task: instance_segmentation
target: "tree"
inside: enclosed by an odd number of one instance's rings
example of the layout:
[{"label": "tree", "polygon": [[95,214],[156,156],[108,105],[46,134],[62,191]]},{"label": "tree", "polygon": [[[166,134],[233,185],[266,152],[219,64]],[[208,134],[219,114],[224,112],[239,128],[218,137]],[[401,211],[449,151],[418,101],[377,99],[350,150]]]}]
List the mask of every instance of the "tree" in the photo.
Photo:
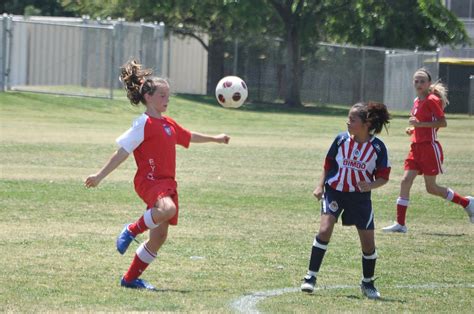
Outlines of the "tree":
[{"label": "tree", "polygon": [[4,12],[9,14],[22,15],[33,15],[56,16],[70,16],[72,12],[66,11],[59,1],[55,0],[8,0],[1,3],[0,8],[0,13]]},{"label": "tree", "polygon": [[[301,58],[307,53],[316,51],[319,40],[394,48],[413,48],[431,49],[441,44],[463,44],[469,41],[462,23],[437,0],[202,0],[198,1],[182,0],[106,0],[102,1],[88,0],[61,0],[65,9],[93,16],[125,17],[131,20],[162,21],[176,33],[197,38],[208,52],[208,92],[211,93],[215,85],[223,75],[224,49],[226,41],[238,38],[248,41],[256,40],[263,41],[270,36],[282,38],[286,49],[286,83],[285,103],[290,106],[301,106],[300,92]],[[209,44],[201,38],[203,33],[209,34]]]},{"label": "tree", "polygon": [[312,1],[300,0],[267,0],[273,7],[280,18],[283,25],[284,33],[284,40],[287,52],[286,69],[287,89],[285,95],[285,103],[291,107],[301,106],[300,91],[301,57],[301,45],[312,46],[320,40],[327,19],[337,15],[344,11],[348,11],[354,0],[316,0]]},{"label": "tree", "polygon": [[344,11],[341,15],[330,18],[327,26],[328,36],[337,42],[386,47],[391,48],[398,48],[431,50],[441,45],[452,45],[465,44],[470,41],[462,23],[438,0],[365,0],[358,1],[351,11]]}]

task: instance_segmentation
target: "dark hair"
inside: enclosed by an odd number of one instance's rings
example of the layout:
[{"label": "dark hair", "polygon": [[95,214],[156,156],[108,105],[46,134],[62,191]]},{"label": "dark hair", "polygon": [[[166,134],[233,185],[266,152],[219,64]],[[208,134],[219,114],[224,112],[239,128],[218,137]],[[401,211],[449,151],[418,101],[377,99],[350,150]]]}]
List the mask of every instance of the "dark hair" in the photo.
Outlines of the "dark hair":
[{"label": "dark hair", "polygon": [[353,105],[352,109],[357,109],[357,115],[359,116],[363,123],[370,123],[369,133],[374,134],[379,134],[384,126],[388,134],[387,126],[391,117],[386,106],[382,103],[372,102],[365,103],[361,102]]},{"label": "dark hair", "polygon": [[127,97],[130,101],[132,105],[136,105],[141,102],[145,104],[144,94],[152,94],[156,89],[153,78],[149,77],[154,73],[151,69],[142,69],[142,66],[137,60],[131,59],[121,67],[121,73],[119,78],[127,92]]}]

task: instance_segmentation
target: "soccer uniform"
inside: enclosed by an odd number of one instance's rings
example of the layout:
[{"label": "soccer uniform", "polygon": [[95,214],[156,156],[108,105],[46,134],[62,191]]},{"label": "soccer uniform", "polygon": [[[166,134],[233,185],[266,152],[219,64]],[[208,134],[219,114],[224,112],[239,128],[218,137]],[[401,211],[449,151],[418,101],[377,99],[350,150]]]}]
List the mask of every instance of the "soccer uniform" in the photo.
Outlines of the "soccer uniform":
[{"label": "soccer uniform", "polygon": [[[404,164],[404,170],[416,170],[419,174],[430,175],[436,175],[442,173],[443,153],[441,145],[437,140],[437,134],[438,128],[415,127],[411,137],[411,143],[410,150]],[[417,97],[414,102],[414,105],[411,112],[412,116],[416,117],[419,122],[431,122],[444,118],[444,113],[442,107],[442,103],[439,97],[431,93],[425,99],[421,100]]]},{"label": "soccer uniform", "polygon": [[330,214],[338,218],[342,213],[342,221],[344,225],[356,225],[358,229],[370,230],[374,230],[374,217],[371,202],[371,192],[361,192],[357,185],[361,181],[371,182],[380,177],[388,180],[391,168],[389,162],[387,149],[382,141],[373,135],[368,142],[363,143],[359,143],[353,140],[348,132],[344,132],[337,135],[326,156],[324,168],[326,172],[324,198],[322,204],[322,213]]},{"label": "soccer uniform", "polygon": [[188,149],[191,138],[191,132],[181,126],[169,117],[165,116],[161,118],[153,118],[144,113],[133,121],[131,128],[116,139],[117,144],[129,153],[133,152],[137,168],[134,180],[135,189],[137,193],[147,205],[147,209],[153,207],[158,199],[167,196],[172,197],[177,209],[176,215],[168,221],[172,225],[176,225],[178,220],[178,201],[177,184],[175,180],[176,162],[176,145],[180,145]]}]

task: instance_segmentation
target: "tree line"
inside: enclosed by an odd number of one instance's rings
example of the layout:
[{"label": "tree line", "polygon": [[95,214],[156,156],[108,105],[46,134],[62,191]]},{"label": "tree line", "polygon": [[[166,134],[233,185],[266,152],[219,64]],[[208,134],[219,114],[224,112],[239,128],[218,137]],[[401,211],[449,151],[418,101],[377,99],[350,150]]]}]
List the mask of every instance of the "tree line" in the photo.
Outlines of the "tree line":
[{"label": "tree line", "polygon": [[[175,33],[196,38],[208,52],[208,93],[212,93],[214,86],[224,74],[224,50],[227,43],[236,40],[242,43],[249,42],[265,42],[278,37],[286,49],[285,71],[288,83],[285,87],[285,104],[293,107],[301,105],[300,88],[301,58],[305,56],[315,54],[319,41],[390,48],[432,50],[441,45],[468,45],[470,41],[462,22],[442,4],[441,0],[158,0],[28,0],[7,0],[0,7],[4,13],[27,15],[76,16],[88,15],[94,18],[99,17],[124,18],[130,21],[163,22]],[[202,34],[208,34],[209,41],[203,41]]]}]

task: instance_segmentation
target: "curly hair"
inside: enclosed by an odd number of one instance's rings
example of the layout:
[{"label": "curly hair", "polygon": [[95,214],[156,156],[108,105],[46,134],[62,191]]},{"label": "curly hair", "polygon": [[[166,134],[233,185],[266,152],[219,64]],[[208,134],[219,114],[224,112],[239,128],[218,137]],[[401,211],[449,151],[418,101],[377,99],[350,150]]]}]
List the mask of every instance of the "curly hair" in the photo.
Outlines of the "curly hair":
[{"label": "curly hair", "polygon": [[370,123],[369,132],[372,134],[379,134],[384,127],[388,133],[387,125],[390,123],[389,121],[391,118],[390,114],[387,108],[384,104],[376,102],[370,102],[366,103],[362,102],[354,105],[351,110],[355,109],[358,115],[361,119],[363,123]]},{"label": "curly hair", "polygon": [[152,76],[153,72],[151,69],[142,69],[142,65],[135,59],[131,59],[121,67],[121,73],[119,78],[123,85],[127,93],[127,97],[130,101],[132,105],[138,105],[139,103],[146,104],[144,95],[147,94],[152,95],[156,90],[158,86],[168,86],[168,82],[166,80]]}]

